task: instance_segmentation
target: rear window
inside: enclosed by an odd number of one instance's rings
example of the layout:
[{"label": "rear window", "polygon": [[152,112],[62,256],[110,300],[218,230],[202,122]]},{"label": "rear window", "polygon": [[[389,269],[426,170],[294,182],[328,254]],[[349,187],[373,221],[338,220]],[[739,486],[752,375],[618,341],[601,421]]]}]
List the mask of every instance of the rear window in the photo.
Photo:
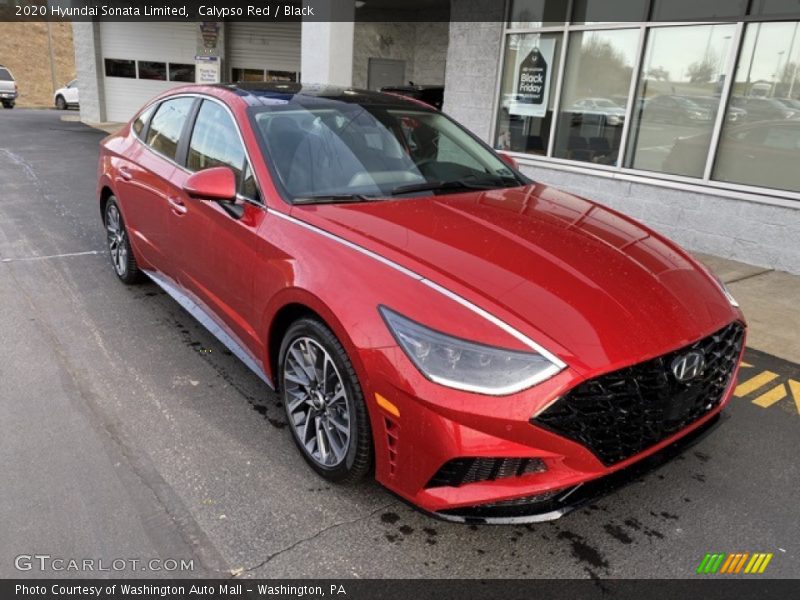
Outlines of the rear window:
[{"label": "rear window", "polygon": [[140,137],[145,125],[153,111],[154,107],[152,106],[142,112],[136,119],[133,124],[133,129],[136,135]]},{"label": "rear window", "polygon": [[188,97],[181,97],[164,101],[159,107],[151,120],[147,135],[146,144],[169,159],[175,160],[180,136],[186,120],[194,102],[194,98]]},{"label": "rear window", "polygon": [[0,81],[13,81],[13,78],[8,70],[4,68],[0,68]]}]

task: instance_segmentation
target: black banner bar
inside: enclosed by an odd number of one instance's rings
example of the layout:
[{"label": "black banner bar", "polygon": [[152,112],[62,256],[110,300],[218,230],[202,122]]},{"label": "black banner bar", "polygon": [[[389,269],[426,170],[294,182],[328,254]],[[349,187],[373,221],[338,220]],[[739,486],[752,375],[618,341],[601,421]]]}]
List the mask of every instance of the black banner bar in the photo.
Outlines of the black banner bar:
[{"label": "black banner bar", "polygon": [[297,599],[398,600],[573,600],[618,598],[624,600],[689,600],[695,598],[706,600],[756,599],[761,600],[786,600],[797,597],[798,581],[762,579],[758,576],[700,576],[691,580],[380,580],[255,580],[234,578],[218,580],[0,580],[0,595],[2,599],[73,600],[95,599],[104,600],[173,600],[212,599],[253,600],[260,599],[283,600]]},{"label": "black banner bar", "polygon": [[[502,18],[502,0],[430,0],[423,2],[412,0],[366,0],[359,2],[352,0],[37,0],[0,0],[0,21],[263,21],[286,22],[312,21],[329,22],[341,21],[378,22],[481,22],[489,18],[496,21]],[[663,22],[700,21],[707,22],[800,20],[800,6],[796,0],[772,0],[768,3],[758,0],[696,0],[690,3],[643,2],[641,10],[631,11],[627,4],[608,1],[595,3],[581,12],[578,7],[571,19],[578,22]],[[522,10],[517,14],[512,11],[512,19],[524,19],[515,26],[531,27],[541,24],[542,16]],[[571,20],[564,3],[563,21]],[[551,14],[546,25],[556,25]]]}]

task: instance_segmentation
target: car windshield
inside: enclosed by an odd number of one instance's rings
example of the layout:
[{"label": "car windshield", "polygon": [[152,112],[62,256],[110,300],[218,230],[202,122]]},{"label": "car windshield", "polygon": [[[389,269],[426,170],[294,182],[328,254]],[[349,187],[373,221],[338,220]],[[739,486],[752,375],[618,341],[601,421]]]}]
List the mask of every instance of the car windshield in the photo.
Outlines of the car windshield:
[{"label": "car windshield", "polygon": [[0,81],[12,81],[13,79],[10,73],[7,69],[1,68],[0,69]]},{"label": "car windshield", "polygon": [[257,132],[261,137],[280,183],[294,202],[366,200],[381,198],[451,193],[468,189],[487,189],[522,185],[526,183],[499,158],[446,116],[436,112],[414,108],[329,101],[294,103],[252,109]]}]

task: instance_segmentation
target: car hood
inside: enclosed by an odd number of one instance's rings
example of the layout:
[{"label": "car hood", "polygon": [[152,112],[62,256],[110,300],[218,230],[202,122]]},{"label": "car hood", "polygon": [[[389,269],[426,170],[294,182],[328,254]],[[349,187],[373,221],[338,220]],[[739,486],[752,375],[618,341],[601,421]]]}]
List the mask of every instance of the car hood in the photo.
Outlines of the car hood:
[{"label": "car hood", "polygon": [[[638,223],[590,201],[540,184],[481,192],[368,203],[295,207],[293,215],[379,254],[451,290],[516,327],[582,373],[602,371],[654,357],[694,341],[721,328],[738,316],[709,274],[678,247]],[[424,322],[424,306],[418,315],[408,316]],[[467,337],[469,332],[453,332]]]}]

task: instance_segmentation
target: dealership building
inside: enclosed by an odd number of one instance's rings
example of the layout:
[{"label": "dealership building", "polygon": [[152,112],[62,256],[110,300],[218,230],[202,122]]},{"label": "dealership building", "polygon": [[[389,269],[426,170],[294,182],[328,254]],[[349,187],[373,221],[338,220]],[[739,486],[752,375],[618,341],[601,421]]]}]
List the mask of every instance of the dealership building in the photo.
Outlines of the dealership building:
[{"label": "dealership building", "polygon": [[551,184],[601,202],[630,215],[693,250],[800,274],[800,25],[797,0],[511,0],[331,0],[331,21],[153,22],[74,22],[73,32],[83,120],[95,122],[126,120],[153,95],[186,82],[247,81],[298,81],[376,88],[407,83],[444,86],[444,111],[494,147],[515,156],[521,170],[539,182]]}]

